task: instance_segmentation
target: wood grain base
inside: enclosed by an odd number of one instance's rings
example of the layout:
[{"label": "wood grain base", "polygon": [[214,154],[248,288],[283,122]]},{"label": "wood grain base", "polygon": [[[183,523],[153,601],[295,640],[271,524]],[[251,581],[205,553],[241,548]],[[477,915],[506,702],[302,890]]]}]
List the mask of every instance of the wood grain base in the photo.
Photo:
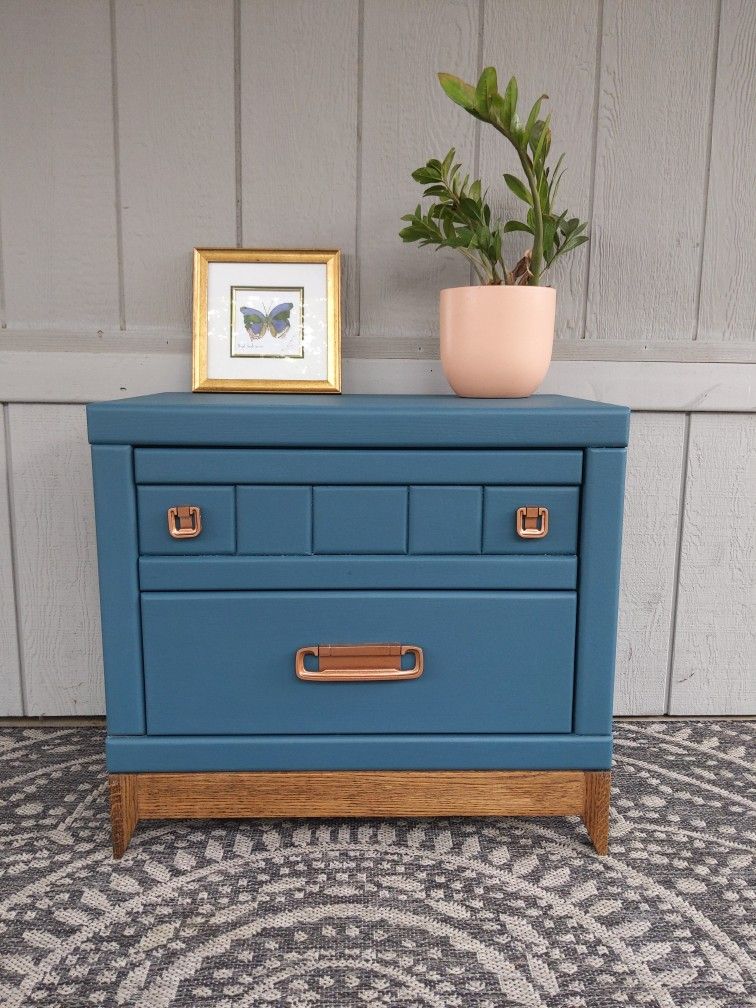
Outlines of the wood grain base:
[{"label": "wood grain base", "polygon": [[110,774],[111,819],[114,857],[120,858],[127,848],[135,826],[141,819],[220,818],[357,817],[362,818],[443,816],[553,816],[580,815],[598,854],[607,854],[611,772],[561,771],[331,771],[327,772],[239,772]]}]

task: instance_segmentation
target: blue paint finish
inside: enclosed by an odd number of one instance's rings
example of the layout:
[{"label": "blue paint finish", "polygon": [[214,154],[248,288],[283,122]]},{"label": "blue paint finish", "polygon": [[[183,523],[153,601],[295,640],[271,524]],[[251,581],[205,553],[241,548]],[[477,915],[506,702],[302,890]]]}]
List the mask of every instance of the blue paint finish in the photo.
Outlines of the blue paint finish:
[{"label": "blue paint finish", "polygon": [[[484,505],[483,552],[487,554],[577,554],[579,490],[572,487],[524,487],[486,487]],[[546,506],[549,510],[549,532],[543,539],[521,539],[516,532],[516,510],[523,506]]]},{"label": "blue paint finish", "polygon": [[374,449],[350,450],[239,449],[218,447],[205,449],[173,448],[139,448],[135,450],[135,470],[137,483],[284,484],[432,484],[537,484],[577,485],[581,481],[583,451],[515,450],[388,450]]},{"label": "blue paint finish", "polygon": [[[570,592],[435,592],[236,592],[142,594],[148,734],[228,734],[565,732],[571,729],[576,597]],[[333,643],[355,644],[373,641],[412,644],[424,648],[425,668],[422,677],[404,682],[314,683],[295,678],[294,655],[299,647]]]},{"label": "blue paint finish", "polygon": [[311,488],[304,486],[281,486],[238,486],[237,491],[237,553],[242,554],[279,555],[302,555],[312,553],[312,527]]},{"label": "blue paint finish", "polygon": [[577,558],[570,556],[410,557],[400,556],[240,557],[144,557],[140,559],[140,581],[142,589],[146,591],[304,589],[434,589],[440,585],[447,589],[554,589],[575,590],[577,582]]},{"label": "blue paint finish", "polygon": [[89,438],[92,443],[126,443],[150,446],[241,446],[443,448],[582,448],[588,446],[626,446],[630,413],[627,408],[560,396],[533,396],[526,399],[465,399],[449,396],[354,396],[162,393],[138,398],[93,404],[88,407]]},{"label": "blue paint finish", "polygon": [[137,575],[137,560],[138,556],[136,504],[133,476],[132,448],[127,445],[99,445],[92,448],[92,462],[96,523],[103,654],[106,670],[105,686],[108,731],[110,735],[139,735],[145,731],[141,638],[141,621]]},{"label": "blue paint finish", "polygon": [[581,734],[611,733],[622,530],[626,449],[590,449],[586,451],[580,538],[579,585],[579,610],[576,655],[576,685],[574,719],[574,732]]},{"label": "blue paint finish", "polygon": [[482,487],[436,486],[414,486],[410,488],[409,511],[409,531],[408,550],[410,554],[475,554],[481,552],[482,506]]},{"label": "blue paint finish", "polygon": [[[235,552],[235,487],[220,487],[171,485],[139,487],[137,491],[138,504],[139,543],[141,554],[174,555],[228,554]],[[201,508],[202,532],[195,538],[173,539],[168,530],[167,511],[170,506],[195,505]]]},{"label": "blue paint finish", "polygon": [[605,770],[611,767],[611,736],[537,735],[415,735],[338,735],[109,738],[107,742],[107,766],[110,773],[123,772],[354,770],[484,770],[494,769],[567,770]]},{"label": "blue paint finish", "polygon": [[313,491],[313,551],[317,554],[398,554],[407,552],[407,487],[366,487],[315,487]]},{"label": "blue paint finish", "polygon": [[[628,409],[549,395],[520,400],[466,400],[453,397],[213,395],[170,394],[91,405],[87,411],[94,472],[108,719],[108,765],[111,772],[346,769],[607,769],[611,763],[611,715],[624,467],[629,419]],[[390,637],[426,648],[426,672],[417,682],[347,684],[301,683],[293,674],[294,649],[305,644],[385,640]],[[164,511],[172,503],[202,505],[205,530],[199,540],[176,543],[167,536]],[[535,504],[550,507],[551,528],[547,539],[528,542],[515,536],[515,508]],[[144,628],[136,572],[141,580]]]}]

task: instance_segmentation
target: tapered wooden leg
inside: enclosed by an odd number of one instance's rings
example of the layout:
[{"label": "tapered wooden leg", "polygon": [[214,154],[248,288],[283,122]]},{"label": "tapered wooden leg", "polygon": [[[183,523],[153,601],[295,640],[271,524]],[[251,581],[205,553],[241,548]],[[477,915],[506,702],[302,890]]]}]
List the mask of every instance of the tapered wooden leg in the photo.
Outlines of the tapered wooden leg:
[{"label": "tapered wooden leg", "polygon": [[608,853],[609,820],[611,781],[611,771],[602,772],[585,772],[585,788],[584,807],[582,815],[583,821],[597,853],[602,856]]},{"label": "tapered wooden leg", "polygon": [[137,775],[129,774],[110,774],[109,779],[110,804],[113,856],[117,859],[121,857],[128,847],[133,832],[139,819],[138,804],[138,786]]}]

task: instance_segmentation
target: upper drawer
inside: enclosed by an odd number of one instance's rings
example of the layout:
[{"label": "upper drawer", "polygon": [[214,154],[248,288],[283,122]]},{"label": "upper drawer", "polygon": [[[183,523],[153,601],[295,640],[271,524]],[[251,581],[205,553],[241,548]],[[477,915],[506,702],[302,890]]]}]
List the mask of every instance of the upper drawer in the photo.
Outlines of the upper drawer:
[{"label": "upper drawer", "polygon": [[173,449],[141,448],[135,450],[135,477],[138,484],[387,484],[412,485],[422,484],[577,485],[582,481],[582,452],[571,450],[376,450],[216,449]]}]

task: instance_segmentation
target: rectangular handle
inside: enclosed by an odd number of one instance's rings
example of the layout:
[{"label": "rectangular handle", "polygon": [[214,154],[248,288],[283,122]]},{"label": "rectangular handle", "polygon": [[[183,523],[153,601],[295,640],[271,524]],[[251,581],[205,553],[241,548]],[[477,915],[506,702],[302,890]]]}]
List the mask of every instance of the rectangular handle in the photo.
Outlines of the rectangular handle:
[{"label": "rectangular handle", "polygon": [[[423,671],[423,650],[419,646],[395,644],[365,644],[361,645],[317,645],[300,648],[295,655],[295,673],[300,680],[312,682],[360,682],[410,680],[419,678]],[[317,672],[305,668],[305,658],[309,655],[317,657],[319,666]],[[409,669],[402,669],[401,660],[405,654],[413,654],[414,666]]]}]

